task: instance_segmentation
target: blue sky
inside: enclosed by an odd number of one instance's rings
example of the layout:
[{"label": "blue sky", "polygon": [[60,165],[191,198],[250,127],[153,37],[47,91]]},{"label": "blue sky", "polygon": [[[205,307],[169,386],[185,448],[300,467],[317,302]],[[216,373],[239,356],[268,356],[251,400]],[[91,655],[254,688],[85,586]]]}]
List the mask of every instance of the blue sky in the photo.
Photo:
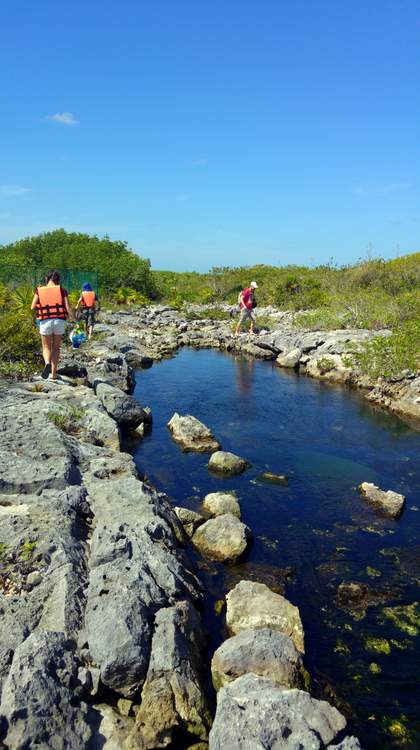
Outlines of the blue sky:
[{"label": "blue sky", "polygon": [[351,262],[370,253],[387,257],[420,250],[419,131],[419,56],[420,8],[418,0],[157,0],[68,0],[2,0],[0,7],[0,59],[2,114],[0,121],[0,244],[58,227],[124,239],[156,268],[203,271],[215,265],[283,264],[290,263]]}]

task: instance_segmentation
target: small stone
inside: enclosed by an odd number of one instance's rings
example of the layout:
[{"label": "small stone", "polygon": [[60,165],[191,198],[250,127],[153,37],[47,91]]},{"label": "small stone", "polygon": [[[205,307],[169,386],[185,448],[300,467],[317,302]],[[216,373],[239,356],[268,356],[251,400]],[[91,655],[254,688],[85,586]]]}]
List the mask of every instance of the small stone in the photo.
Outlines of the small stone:
[{"label": "small stone", "polygon": [[278,483],[285,484],[289,481],[287,475],[282,474],[278,474],[271,472],[268,471],[261,474],[261,479],[268,482],[273,483]]},{"label": "small stone", "polygon": [[302,354],[302,350],[299,348],[294,348],[287,352],[279,355],[278,356],[275,361],[276,365],[286,368],[296,368],[299,364]]},{"label": "small stone", "polygon": [[172,434],[174,440],[182,446],[186,450],[197,452],[206,452],[217,451],[220,447],[220,445],[209,428],[192,415],[187,415],[183,416],[175,412],[167,425]]},{"label": "small stone", "polygon": [[242,473],[250,464],[244,459],[230,452],[224,451],[216,451],[211,455],[208,465],[209,469],[217,473],[236,475]]},{"label": "small stone", "polygon": [[123,716],[129,716],[132,709],[133,703],[133,701],[124,698],[120,698],[117,702],[117,706],[119,713]]},{"label": "small stone", "polygon": [[251,530],[236,517],[229,514],[225,514],[209,520],[198,528],[192,539],[193,543],[204,556],[211,560],[217,560],[223,562],[235,562],[243,555],[247,548],[251,537]]},{"label": "small stone", "polygon": [[257,583],[252,581],[242,580],[226,595],[227,607],[226,622],[229,630],[234,634],[247,629],[269,628],[280,632],[290,637],[299,651],[304,654],[304,632],[298,608],[290,603],[285,597],[272,591],[264,584]]},{"label": "small stone", "polygon": [[231,493],[221,492],[216,492],[214,493],[210,493],[205,496],[203,503],[203,510],[207,511],[212,516],[217,516],[226,514],[230,514],[240,518],[241,516],[240,507],[237,499],[235,495]]},{"label": "small stone", "polygon": [[196,512],[186,508],[178,506],[174,507],[174,511],[182,525],[186,533],[189,537],[193,536],[196,529],[206,521],[206,520],[203,516]]},{"label": "small stone", "polygon": [[405,496],[402,495],[393,491],[384,491],[380,489],[372,483],[365,482],[359,485],[359,490],[363,496],[372,506],[381,511],[387,516],[392,518],[396,518],[400,516],[403,510],[405,502]]},{"label": "small stone", "polygon": [[29,573],[26,580],[27,586],[28,588],[32,588],[38,585],[42,582],[42,576],[40,572],[38,571],[34,571],[30,573]]}]

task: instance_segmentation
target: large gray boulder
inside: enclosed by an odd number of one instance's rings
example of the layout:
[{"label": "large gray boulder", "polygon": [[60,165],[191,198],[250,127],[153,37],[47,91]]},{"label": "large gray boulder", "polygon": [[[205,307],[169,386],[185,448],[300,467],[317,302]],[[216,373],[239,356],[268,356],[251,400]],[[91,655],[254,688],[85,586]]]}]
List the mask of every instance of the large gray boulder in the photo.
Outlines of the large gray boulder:
[{"label": "large gray boulder", "polygon": [[78,699],[77,664],[71,644],[63,633],[45,632],[31,634],[16,650],[2,693],[1,713],[5,719],[4,747],[14,750],[33,747],[78,750],[88,746],[91,735],[91,731],[87,706]]},{"label": "large gray boulder", "polygon": [[217,690],[244,674],[251,673],[269,678],[276,685],[286,688],[303,687],[302,674],[302,659],[301,655],[290,638],[277,631],[267,628],[252,630],[245,630],[226,640],[214,653],[211,666],[213,685]]},{"label": "large gray boulder", "polygon": [[226,514],[230,514],[240,518],[241,516],[240,506],[236,496],[232,493],[226,492],[214,492],[206,495],[203,501],[203,510],[212,516],[217,516]]},{"label": "large gray boulder", "polygon": [[96,393],[109,415],[121,426],[126,427],[134,428],[143,422],[150,422],[150,414],[144,410],[134,397],[126,394],[120,389],[108,383],[100,382],[96,386]]},{"label": "large gray boulder", "polygon": [[216,714],[209,738],[209,750],[224,750],[231,748],[237,750],[319,750],[329,745],[346,726],[346,720],[339,711],[326,702],[314,699],[307,693],[297,689],[287,690],[277,686],[268,679],[251,674],[247,674],[234,681],[219,691]]},{"label": "large gray boulder", "polygon": [[242,473],[250,464],[244,459],[230,452],[224,451],[215,451],[209,459],[208,467],[211,471],[222,474],[231,475],[236,475]]},{"label": "large gray boulder", "polygon": [[228,629],[235,635],[243,630],[265,628],[276,630],[290,637],[300,652],[304,653],[304,632],[298,608],[290,603],[285,597],[270,590],[265,584],[242,580],[226,595],[227,606],[226,619]]},{"label": "large gray boulder", "polygon": [[85,620],[86,638],[92,662],[98,666],[103,683],[128,698],[141,687],[146,676],[150,658],[150,647],[156,613],[162,608],[174,605],[179,599],[198,598],[200,594],[196,579],[188,568],[186,561],[178,547],[178,542],[184,539],[183,532],[167,498],[150,490],[133,476],[124,476],[116,481],[88,479],[87,486],[96,522],[91,542],[90,571]]},{"label": "large gray boulder", "polygon": [[380,489],[372,483],[364,482],[359,486],[359,490],[363,497],[376,509],[380,511],[385,515],[392,518],[396,518],[400,516],[403,510],[405,502],[405,497],[402,495],[393,491],[384,491]]},{"label": "large gray boulder", "polygon": [[182,446],[186,450],[197,452],[208,452],[217,451],[220,447],[220,445],[209,428],[196,418],[190,415],[181,415],[175,413],[167,424],[174,440]]},{"label": "large gray boulder", "polygon": [[195,532],[192,538],[193,543],[203,556],[209,559],[224,562],[236,562],[245,552],[251,539],[251,530],[236,517],[230,514],[225,514],[209,520],[198,528]]},{"label": "large gray boulder", "polygon": [[174,730],[182,728],[201,739],[206,739],[211,723],[211,715],[207,703],[200,670],[201,662],[200,654],[205,645],[199,616],[191,604],[184,600],[169,608],[161,609],[156,616],[147,677],[142,690],[141,704],[136,717],[136,725],[130,739],[137,740],[137,745],[145,750],[150,750],[170,744]]}]

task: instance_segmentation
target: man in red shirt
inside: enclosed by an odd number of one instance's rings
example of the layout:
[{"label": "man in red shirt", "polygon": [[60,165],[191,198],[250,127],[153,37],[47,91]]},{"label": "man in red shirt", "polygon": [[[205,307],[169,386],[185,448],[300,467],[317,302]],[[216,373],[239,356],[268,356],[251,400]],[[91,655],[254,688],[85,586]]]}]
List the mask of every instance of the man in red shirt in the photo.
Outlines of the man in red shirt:
[{"label": "man in red shirt", "polygon": [[250,319],[250,334],[255,334],[254,328],[256,321],[256,316],[254,312],[256,305],[254,294],[254,290],[258,288],[257,282],[252,281],[249,287],[244,289],[239,295],[240,317],[235,332],[235,336],[239,335],[241,326],[247,319]]}]

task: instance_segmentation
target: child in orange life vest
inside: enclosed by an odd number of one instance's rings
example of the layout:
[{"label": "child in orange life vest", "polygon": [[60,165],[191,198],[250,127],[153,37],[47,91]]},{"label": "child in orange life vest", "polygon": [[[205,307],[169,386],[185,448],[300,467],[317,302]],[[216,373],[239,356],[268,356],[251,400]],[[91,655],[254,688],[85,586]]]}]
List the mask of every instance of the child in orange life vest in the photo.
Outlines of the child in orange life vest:
[{"label": "child in orange life vest", "polygon": [[74,319],[73,312],[69,306],[67,290],[60,286],[60,274],[56,271],[51,271],[46,275],[44,285],[36,288],[32,302],[31,309],[36,311],[42,343],[43,355],[45,365],[41,376],[45,378],[57,379],[57,368],[59,359],[61,340],[65,330],[65,323],[67,318]]},{"label": "child in orange life vest", "polygon": [[95,314],[98,307],[99,300],[96,294],[92,289],[91,285],[87,282],[83,284],[81,295],[76,306],[77,311],[81,305],[83,314],[83,318],[86,326],[86,330],[88,334],[88,338],[90,339],[92,335],[95,322]]}]

